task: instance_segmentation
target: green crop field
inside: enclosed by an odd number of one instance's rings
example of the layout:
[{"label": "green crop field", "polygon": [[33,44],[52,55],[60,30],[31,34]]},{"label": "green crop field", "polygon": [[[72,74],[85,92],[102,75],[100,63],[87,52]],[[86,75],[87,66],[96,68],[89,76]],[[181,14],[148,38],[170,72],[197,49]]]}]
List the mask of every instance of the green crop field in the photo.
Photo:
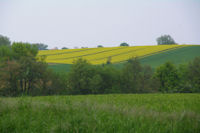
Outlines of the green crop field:
[{"label": "green crop field", "polygon": [[155,68],[168,61],[170,61],[176,65],[183,64],[187,63],[194,59],[195,57],[200,56],[200,46],[187,46],[189,47],[184,47],[167,51],[165,52],[160,53],[145,57],[146,58],[141,58],[140,60],[143,65],[149,65],[153,67],[154,68]]},{"label": "green crop field", "polygon": [[0,133],[38,133],[47,132],[45,133],[56,132],[60,133],[65,132],[96,133],[100,132],[107,133],[147,133],[199,133],[200,129],[200,94],[118,94],[114,94],[112,95],[94,95],[72,96],[53,96],[6,98],[0,98]]}]

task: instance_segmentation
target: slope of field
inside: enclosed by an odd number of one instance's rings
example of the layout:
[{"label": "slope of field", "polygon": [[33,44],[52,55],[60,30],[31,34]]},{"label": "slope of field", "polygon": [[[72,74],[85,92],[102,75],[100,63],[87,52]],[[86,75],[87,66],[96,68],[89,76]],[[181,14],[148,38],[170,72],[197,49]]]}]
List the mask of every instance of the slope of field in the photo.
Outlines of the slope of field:
[{"label": "slope of field", "polygon": [[87,59],[90,63],[95,64],[101,64],[106,63],[106,62],[110,57],[112,63],[116,63],[125,61],[132,57],[140,57],[150,55],[156,53],[162,52],[167,50],[174,49],[182,47],[185,47],[185,45],[162,45],[158,46],[145,46],[119,47],[99,48],[93,48],[79,49],[71,50],[73,49],[65,50],[55,50],[39,51],[38,57],[39,56],[45,55],[46,57],[46,61],[49,63],[55,63],[68,64],[72,64],[75,59],[82,58]]},{"label": "slope of field", "polygon": [[200,129],[200,94],[129,94],[125,95],[98,95],[76,96],[56,96],[34,97],[3,98],[0,98],[0,132],[3,133],[30,133],[48,133],[53,132],[64,133],[68,132],[95,133],[135,133],[133,132],[142,133],[199,133]]},{"label": "slope of field", "polygon": [[149,65],[153,67],[154,68],[155,68],[168,61],[169,61],[175,64],[176,65],[183,64],[187,63],[195,58],[195,57],[200,56],[200,46],[187,46],[189,47],[184,47],[167,51],[165,52],[160,53],[145,57],[140,59],[140,62],[144,65]]},{"label": "slope of field", "polygon": [[[189,46],[189,45],[186,47],[182,47],[175,49],[173,49],[165,51],[158,53],[154,53],[154,54],[139,58],[141,64],[144,65],[149,65],[154,69],[163,64],[169,61],[175,64],[176,65],[189,63],[191,61],[196,57],[200,56],[200,45],[193,45]],[[120,63],[113,64],[114,67],[118,68],[122,68],[124,64],[124,62]]]}]

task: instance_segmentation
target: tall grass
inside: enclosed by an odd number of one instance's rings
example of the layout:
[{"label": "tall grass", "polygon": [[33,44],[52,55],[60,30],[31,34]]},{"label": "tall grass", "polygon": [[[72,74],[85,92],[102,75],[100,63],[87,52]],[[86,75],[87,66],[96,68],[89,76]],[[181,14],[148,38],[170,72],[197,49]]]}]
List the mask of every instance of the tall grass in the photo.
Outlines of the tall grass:
[{"label": "tall grass", "polygon": [[28,132],[60,132],[81,132],[86,133],[95,132],[111,133],[115,132],[124,133],[128,132],[147,133],[198,133],[200,130],[200,94],[131,94],[125,95],[96,95],[74,96],[57,96],[35,97],[2,98],[0,98],[0,133],[10,133],[15,132],[19,133]]}]

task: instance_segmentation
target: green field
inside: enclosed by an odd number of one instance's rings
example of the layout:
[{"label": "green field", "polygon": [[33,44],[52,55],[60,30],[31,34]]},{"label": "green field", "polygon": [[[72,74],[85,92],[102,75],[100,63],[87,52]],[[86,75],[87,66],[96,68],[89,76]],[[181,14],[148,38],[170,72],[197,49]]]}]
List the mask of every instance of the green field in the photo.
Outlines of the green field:
[{"label": "green field", "polygon": [[74,96],[60,96],[30,97],[8,98],[0,98],[0,133],[12,133],[14,132],[19,133],[30,132],[34,133],[43,132],[49,133],[50,132],[76,132],[87,133],[94,132],[112,133],[116,132],[123,133],[165,133],[199,133],[200,129],[200,94],[124,94],[118,95],[96,95]]},{"label": "green field", "polygon": [[141,58],[140,60],[143,65],[149,65],[153,67],[154,68],[155,68],[168,61],[170,61],[176,65],[183,64],[187,63],[193,60],[195,57],[200,56],[200,46],[187,46],[189,47],[184,47],[175,49],[160,53],[145,57],[146,58]]}]

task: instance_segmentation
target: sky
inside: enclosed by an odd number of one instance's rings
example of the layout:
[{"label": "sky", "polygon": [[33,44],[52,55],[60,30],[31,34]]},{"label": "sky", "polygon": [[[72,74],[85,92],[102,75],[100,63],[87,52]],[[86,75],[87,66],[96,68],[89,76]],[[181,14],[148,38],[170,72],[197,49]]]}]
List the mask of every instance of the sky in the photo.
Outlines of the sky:
[{"label": "sky", "polygon": [[171,35],[178,44],[200,44],[200,0],[0,0],[0,34],[9,37],[12,42],[19,42],[42,43],[47,44],[49,49],[56,47],[60,48],[65,47],[71,48],[78,47],[95,47],[98,45],[102,45],[105,47],[119,46],[123,42],[127,42],[130,46],[149,45],[156,45],[156,38],[162,35],[167,34]]}]

